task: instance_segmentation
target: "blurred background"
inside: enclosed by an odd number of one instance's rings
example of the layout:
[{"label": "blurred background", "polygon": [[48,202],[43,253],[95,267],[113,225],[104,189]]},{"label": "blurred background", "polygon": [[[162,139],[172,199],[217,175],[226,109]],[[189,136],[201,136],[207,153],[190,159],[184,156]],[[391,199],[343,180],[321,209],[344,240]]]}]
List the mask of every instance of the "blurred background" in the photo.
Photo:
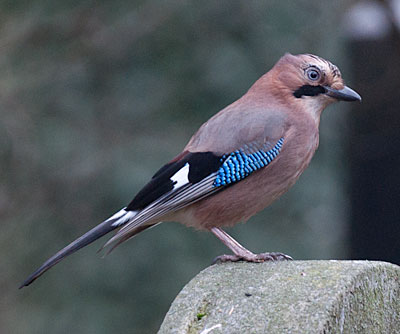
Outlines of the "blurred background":
[{"label": "blurred background", "polygon": [[330,60],[340,68],[347,84],[363,96],[363,104],[341,103],[328,108],[322,116],[320,146],[310,166],[290,192],[254,218],[228,231],[252,251],[281,251],[299,259],[375,259],[400,263],[399,198],[400,173],[399,94],[400,80],[399,1],[216,1],[44,1],[3,0],[0,4],[0,179],[0,333],[153,333],[157,331],[174,297],[191,278],[209,265],[214,257],[228,251],[213,235],[188,229],[176,223],[164,224],[143,233],[121,246],[104,259],[96,252],[107,239],[99,241],[68,258],[27,288],[17,290],[18,285],[49,256],[127,204],[159,167],[180,152],[194,131],[212,115],[239,97],[285,53],[314,53]]}]

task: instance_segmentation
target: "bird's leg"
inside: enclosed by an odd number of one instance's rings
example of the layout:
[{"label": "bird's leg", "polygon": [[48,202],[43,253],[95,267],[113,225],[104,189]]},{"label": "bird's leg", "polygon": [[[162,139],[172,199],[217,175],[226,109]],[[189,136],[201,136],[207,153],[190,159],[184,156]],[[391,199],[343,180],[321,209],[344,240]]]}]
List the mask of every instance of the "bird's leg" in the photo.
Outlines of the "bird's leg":
[{"label": "bird's leg", "polygon": [[216,227],[211,228],[211,232],[219,239],[230,249],[231,249],[234,255],[223,255],[219,256],[214,259],[213,263],[220,262],[234,262],[239,261],[256,262],[275,261],[288,260],[292,260],[291,257],[282,253],[265,253],[255,254],[248,250],[240,244],[227,233],[221,229]]},{"label": "bird's leg", "polygon": [[[256,254],[255,254],[248,250],[240,244],[233,238],[227,233],[221,229],[216,227],[212,227],[214,228],[211,228],[211,232],[219,239],[230,249],[231,249],[235,256],[228,255],[224,255],[221,257],[238,257],[237,262],[240,258],[247,259],[250,261],[254,260],[256,258]],[[233,259],[229,259],[228,261],[234,261]]]}]

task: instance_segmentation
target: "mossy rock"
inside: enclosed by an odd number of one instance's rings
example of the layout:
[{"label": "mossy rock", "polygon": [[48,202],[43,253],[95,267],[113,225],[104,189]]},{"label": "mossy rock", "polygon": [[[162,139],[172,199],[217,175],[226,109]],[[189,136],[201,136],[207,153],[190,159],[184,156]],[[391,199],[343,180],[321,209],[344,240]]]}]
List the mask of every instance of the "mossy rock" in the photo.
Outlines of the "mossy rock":
[{"label": "mossy rock", "polygon": [[364,261],[292,261],[288,262],[263,263],[257,264],[240,262],[214,265],[201,272],[186,285],[173,302],[159,330],[159,334],[175,333],[179,334],[194,333],[208,334],[229,333],[354,333],[400,333],[400,267],[389,263]]}]

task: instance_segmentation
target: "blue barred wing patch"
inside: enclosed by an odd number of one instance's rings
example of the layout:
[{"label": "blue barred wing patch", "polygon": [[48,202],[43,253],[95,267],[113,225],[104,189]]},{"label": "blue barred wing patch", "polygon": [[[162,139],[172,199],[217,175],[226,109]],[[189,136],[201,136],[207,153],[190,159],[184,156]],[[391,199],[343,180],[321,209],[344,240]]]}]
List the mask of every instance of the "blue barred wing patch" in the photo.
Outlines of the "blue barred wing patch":
[{"label": "blue barred wing patch", "polygon": [[255,171],[266,166],[272,162],[279,154],[285,138],[281,137],[277,142],[273,148],[267,151],[262,150],[258,150],[252,153],[246,153],[242,150],[237,150],[229,154],[223,156],[220,161],[224,162],[217,172],[217,175],[212,186],[217,187],[225,186],[239,181],[245,178]]}]

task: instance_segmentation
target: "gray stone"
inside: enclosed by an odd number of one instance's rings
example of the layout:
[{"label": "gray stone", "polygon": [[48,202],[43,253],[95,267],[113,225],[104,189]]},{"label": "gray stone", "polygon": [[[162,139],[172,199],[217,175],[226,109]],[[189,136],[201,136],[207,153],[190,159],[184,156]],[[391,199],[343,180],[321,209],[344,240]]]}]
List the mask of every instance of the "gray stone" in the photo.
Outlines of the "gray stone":
[{"label": "gray stone", "polygon": [[400,333],[400,267],[389,263],[364,261],[292,261],[288,262],[263,263],[257,264],[240,262],[214,265],[201,272],[186,285],[173,302],[159,330],[158,334],[177,333],[225,334],[246,333],[288,333]]}]

